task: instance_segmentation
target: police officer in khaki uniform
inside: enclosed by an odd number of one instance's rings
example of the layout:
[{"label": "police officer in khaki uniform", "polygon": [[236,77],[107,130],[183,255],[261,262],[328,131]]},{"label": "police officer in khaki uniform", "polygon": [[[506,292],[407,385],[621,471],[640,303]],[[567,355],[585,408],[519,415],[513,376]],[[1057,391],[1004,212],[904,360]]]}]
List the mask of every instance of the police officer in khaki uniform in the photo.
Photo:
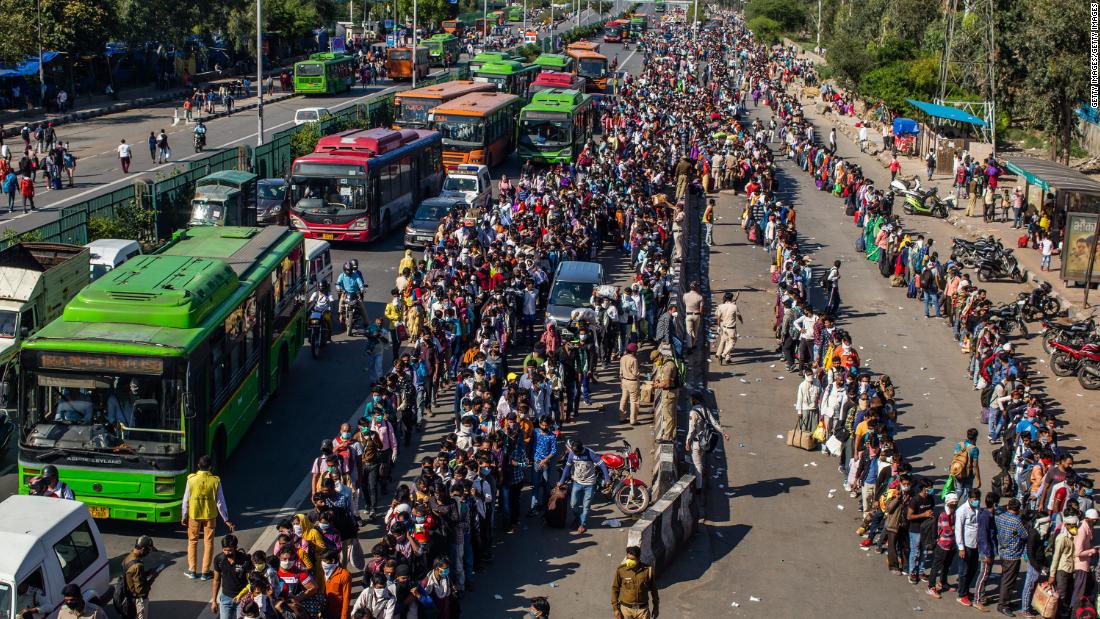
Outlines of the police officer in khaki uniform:
[{"label": "police officer in khaki uniform", "polygon": [[680,384],[679,370],[668,348],[651,352],[650,359],[655,365],[653,381],[653,387],[660,390],[654,410],[654,419],[656,439],[659,442],[671,442],[675,440],[676,426],[676,406]]},{"label": "police officer in khaki uniform", "polygon": [[[659,597],[651,567],[640,560],[641,549],[636,546],[631,546],[626,549],[626,557],[616,570],[612,585],[612,607],[615,619],[657,619],[659,612]],[[652,597],[652,610],[649,606]]]},{"label": "police officer in khaki uniform", "polygon": [[620,359],[620,369],[619,376],[621,384],[621,397],[619,405],[619,422],[627,422],[627,408],[629,404],[629,424],[636,425],[640,399],[640,383],[641,375],[636,355],[637,345],[633,342],[626,345],[625,353]]},{"label": "police officer in khaki uniform", "polygon": [[704,308],[704,297],[700,294],[698,281],[689,283],[689,289],[683,296],[683,300],[686,315],[685,322],[687,334],[686,340],[686,344],[688,351],[694,349],[695,344],[699,337],[699,331],[702,320],[702,316]]},{"label": "police officer in khaki uniform", "polygon": [[737,322],[743,323],[743,318],[740,314],[732,292],[726,292],[723,297],[723,302],[717,306],[715,316],[719,331],[719,341],[716,353],[722,366],[733,361],[731,355],[737,340]]}]

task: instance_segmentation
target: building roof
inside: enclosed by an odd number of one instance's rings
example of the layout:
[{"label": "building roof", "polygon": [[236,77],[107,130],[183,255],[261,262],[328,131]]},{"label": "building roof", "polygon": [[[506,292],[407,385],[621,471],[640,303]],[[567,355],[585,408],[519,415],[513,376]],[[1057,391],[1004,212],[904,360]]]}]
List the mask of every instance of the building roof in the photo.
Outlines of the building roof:
[{"label": "building roof", "polygon": [[1003,160],[1009,170],[1022,177],[1030,184],[1040,187],[1044,192],[1063,191],[1096,195],[1100,195],[1100,183],[1077,170],[1053,161],[1029,157],[1012,157]]}]

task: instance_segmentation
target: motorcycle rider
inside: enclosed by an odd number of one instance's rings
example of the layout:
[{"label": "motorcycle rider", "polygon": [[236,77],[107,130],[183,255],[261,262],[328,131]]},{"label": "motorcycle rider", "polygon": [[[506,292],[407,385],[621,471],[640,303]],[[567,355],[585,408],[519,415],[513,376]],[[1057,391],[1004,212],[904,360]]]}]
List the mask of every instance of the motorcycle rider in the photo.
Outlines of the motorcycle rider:
[{"label": "motorcycle rider", "polygon": [[[356,301],[359,305],[362,319],[365,320],[367,315],[365,305],[362,299],[362,293],[366,286],[361,276],[357,276],[351,261],[343,263],[343,271],[337,280],[336,286],[340,293],[340,302],[341,314],[349,302]],[[354,325],[345,325],[349,330]]]},{"label": "motorcycle rider", "polygon": [[310,312],[316,311],[322,313],[322,319],[326,328],[325,341],[331,341],[332,329],[331,309],[335,301],[335,297],[331,294],[330,285],[327,280],[322,280],[317,288],[311,294],[307,303]]},{"label": "motorcycle rider", "polygon": [[65,483],[59,480],[59,474],[56,466],[49,464],[43,467],[41,475],[30,482],[34,494],[47,497],[72,500],[75,500],[75,496],[71,488]]},{"label": "motorcycle rider", "polygon": [[203,122],[200,118],[193,130],[197,147],[200,150],[206,146],[206,134],[207,130]]}]

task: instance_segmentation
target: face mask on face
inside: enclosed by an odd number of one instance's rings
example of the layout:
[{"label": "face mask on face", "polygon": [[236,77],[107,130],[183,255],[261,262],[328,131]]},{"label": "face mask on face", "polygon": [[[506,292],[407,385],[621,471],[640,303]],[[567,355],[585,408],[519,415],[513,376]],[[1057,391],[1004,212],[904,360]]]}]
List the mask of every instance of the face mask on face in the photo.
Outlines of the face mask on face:
[{"label": "face mask on face", "polygon": [[353,435],[351,431],[347,431],[345,432],[341,432],[341,438],[345,440],[347,440],[351,439]]},{"label": "face mask on face", "polygon": [[301,535],[303,531],[303,529],[302,525],[298,524],[293,524],[292,526],[293,532],[297,535]]},{"label": "face mask on face", "polygon": [[293,561],[291,560],[283,560],[281,561],[280,562],[280,567],[284,570],[289,570],[291,569],[293,565]]},{"label": "face mask on face", "polygon": [[330,527],[329,523],[321,522],[322,523],[318,523],[318,527],[319,527],[321,531],[326,532],[330,529]]},{"label": "face mask on face", "polygon": [[265,563],[254,563],[254,571],[258,573],[263,573],[267,568],[267,564]]},{"label": "face mask on face", "polygon": [[489,467],[481,467],[480,471],[483,476],[488,476],[491,474],[491,470],[493,470]]},{"label": "face mask on face", "polygon": [[337,567],[337,563],[322,562],[323,570],[326,576],[326,578],[331,577]]},{"label": "face mask on face", "polygon": [[377,423],[382,423],[384,420],[384,416],[380,415],[376,415],[373,420]]},{"label": "face mask on face", "polygon": [[426,522],[426,517],[424,516],[416,516],[415,518],[414,516],[414,521],[419,524],[422,524]]},{"label": "face mask on face", "polygon": [[448,577],[450,572],[450,568],[441,568],[439,573],[440,577],[444,578]]},{"label": "face mask on face", "polygon": [[973,508],[977,508],[980,504],[979,500],[975,499],[969,501],[970,506]]},{"label": "face mask on face", "polygon": [[628,568],[632,569],[636,567],[637,565],[637,560],[632,558],[627,558],[624,562],[624,563]]},{"label": "face mask on face", "polygon": [[909,492],[910,490],[910,486],[908,485],[900,485],[902,493],[903,492]]}]

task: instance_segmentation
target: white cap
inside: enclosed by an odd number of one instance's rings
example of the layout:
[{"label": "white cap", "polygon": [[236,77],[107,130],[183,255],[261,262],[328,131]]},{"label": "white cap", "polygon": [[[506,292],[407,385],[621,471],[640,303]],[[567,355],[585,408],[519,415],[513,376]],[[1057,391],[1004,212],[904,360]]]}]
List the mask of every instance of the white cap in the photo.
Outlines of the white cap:
[{"label": "white cap", "polygon": [[1003,350],[1007,352],[1012,352],[1013,348],[1013,344],[1010,342],[1005,342],[1007,343],[1003,344],[1002,349]]},{"label": "white cap", "polygon": [[1095,521],[1096,520],[1100,520],[1100,512],[1094,508],[1091,508],[1086,511],[1085,516],[1086,519]]},{"label": "white cap", "polygon": [[945,503],[950,504],[948,503],[953,503],[958,504],[958,494],[951,492],[953,493],[948,493],[945,497]]}]

